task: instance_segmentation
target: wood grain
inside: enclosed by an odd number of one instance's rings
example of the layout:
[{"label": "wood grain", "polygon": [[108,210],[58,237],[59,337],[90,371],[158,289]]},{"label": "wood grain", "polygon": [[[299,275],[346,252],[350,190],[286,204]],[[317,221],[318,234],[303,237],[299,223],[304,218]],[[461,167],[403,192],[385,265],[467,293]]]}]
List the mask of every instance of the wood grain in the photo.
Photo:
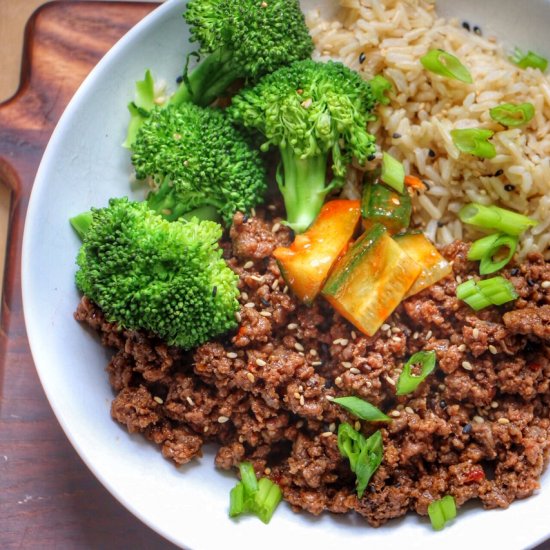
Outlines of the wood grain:
[{"label": "wood grain", "polygon": [[20,278],[21,241],[25,214],[34,177],[45,146],[57,121],[79,84],[107,50],[132,26],[157,6],[151,3],[75,2],[58,2],[45,5],[30,20],[26,28],[21,87],[13,98],[0,106],[0,181],[12,188],[13,198],[10,214],[10,230],[1,318],[0,355],[0,543],[1,549],[22,548],[148,548],[174,548],[127,512],[98,482],[76,454],[55,419],[39,383],[29,350],[23,319]]}]

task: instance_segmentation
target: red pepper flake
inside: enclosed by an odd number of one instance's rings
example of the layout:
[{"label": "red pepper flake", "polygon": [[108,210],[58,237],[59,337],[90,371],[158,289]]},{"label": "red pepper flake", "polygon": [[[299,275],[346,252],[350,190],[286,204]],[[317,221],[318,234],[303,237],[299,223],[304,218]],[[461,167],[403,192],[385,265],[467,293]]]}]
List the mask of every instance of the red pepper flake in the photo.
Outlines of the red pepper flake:
[{"label": "red pepper flake", "polygon": [[536,372],[540,371],[542,367],[541,366],[539,363],[530,363],[528,366],[528,367],[532,372]]},{"label": "red pepper flake", "polygon": [[470,471],[465,477],[465,483],[475,482],[479,482],[485,478],[485,474],[483,469],[480,467],[475,467],[470,470]]}]

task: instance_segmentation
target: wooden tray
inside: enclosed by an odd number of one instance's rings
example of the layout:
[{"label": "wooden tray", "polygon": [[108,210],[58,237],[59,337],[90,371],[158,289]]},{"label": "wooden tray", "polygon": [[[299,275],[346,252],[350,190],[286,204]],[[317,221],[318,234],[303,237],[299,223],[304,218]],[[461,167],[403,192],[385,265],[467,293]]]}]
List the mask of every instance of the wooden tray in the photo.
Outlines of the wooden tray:
[{"label": "wooden tray", "polygon": [[9,236],[1,317],[0,356],[0,543],[1,549],[60,548],[113,548],[149,549],[173,547],[135,518],[108,493],[82,462],[65,436],[53,414],[39,382],[30,353],[23,318],[20,275],[21,246],[25,214],[35,174],[46,144],[63,110],[81,82],[108,49],[130,28],[156,7],[155,3],[109,2],[61,2],[47,3],[35,13],[27,24],[21,82],[18,92],[12,99],[0,106],[0,180],[12,189]]}]

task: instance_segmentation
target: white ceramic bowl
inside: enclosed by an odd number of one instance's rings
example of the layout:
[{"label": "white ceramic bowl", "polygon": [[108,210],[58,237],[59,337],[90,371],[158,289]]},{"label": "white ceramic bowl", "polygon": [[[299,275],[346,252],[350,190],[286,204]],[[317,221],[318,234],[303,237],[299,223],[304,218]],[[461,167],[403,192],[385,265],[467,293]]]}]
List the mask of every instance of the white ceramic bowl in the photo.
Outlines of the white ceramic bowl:
[{"label": "white ceramic bowl", "polygon": [[[174,0],[162,5],[124,37],[91,73],[64,113],[46,151],[36,179],[28,211],[23,245],[22,280],[26,325],[36,367],[54,412],[78,453],[107,489],[146,524],[173,542],[191,549],[217,549],[221,541],[229,541],[241,550],[295,548],[337,549],[402,548],[429,550],[459,546],[477,548],[483,540],[502,550],[529,547],[550,536],[550,473],[544,475],[540,494],[514,504],[507,511],[484,511],[472,505],[460,510],[459,518],[447,529],[434,534],[427,521],[412,514],[376,530],[355,517],[341,518],[326,514],[319,518],[293,513],[286,504],[281,505],[268,527],[253,517],[234,522],[227,517],[228,496],[236,478],[215,470],[213,465],[214,449],[207,449],[203,458],[178,469],[162,457],[158,449],[139,436],[132,436],[110,418],[109,410],[112,393],[105,371],[108,356],[95,337],[72,319],[79,296],[74,284],[75,258],[80,243],[68,223],[69,217],[94,206],[105,205],[109,197],[128,194],[129,155],[121,146],[127,121],[126,105],[133,95],[133,85],[149,66],[158,75],[174,78],[180,71],[185,54],[191,49],[181,15],[185,2]],[[494,34],[510,46],[521,45],[550,56],[550,1],[538,0],[441,0],[438,11],[477,23],[488,33]],[[332,11],[337,1],[304,0],[304,8],[318,6]]]}]

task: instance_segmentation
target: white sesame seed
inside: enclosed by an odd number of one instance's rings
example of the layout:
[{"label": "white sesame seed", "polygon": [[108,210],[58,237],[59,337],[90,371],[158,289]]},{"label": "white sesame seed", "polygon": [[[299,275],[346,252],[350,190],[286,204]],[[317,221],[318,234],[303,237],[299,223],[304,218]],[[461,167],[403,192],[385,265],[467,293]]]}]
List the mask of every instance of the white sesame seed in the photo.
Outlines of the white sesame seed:
[{"label": "white sesame seed", "polygon": [[413,339],[415,340],[418,339],[419,335],[418,331],[417,333],[416,331],[413,335]]},{"label": "white sesame seed", "polygon": [[283,293],[286,294],[288,294],[288,290],[289,290],[288,286],[285,286],[283,289]]},{"label": "white sesame seed", "polygon": [[331,432],[335,432],[336,428],[336,425],[333,421],[329,426],[329,431]]},{"label": "white sesame seed", "polygon": [[461,344],[458,346],[458,350],[462,352],[464,352],[467,348],[468,347],[464,344]]},{"label": "white sesame seed", "polygon": [[387,330],[385,333],[385,335],[388,339],[391,338],[392,334],[391,330]]},{"label": "white sesame seed", "polygon": [[251,278],[251,279],[257,282],[264,282],[264,278],[260,276],[253,275],[249,277]]},{"label": "white sesame seed", "polygon": [[392,337],[392,341],[399,342],[403,339],[399,336],[395,335],[393,336]]},{"label": "white sesame seed", "polygon": [[352,330],[351,333],[350,333],[353,340],[357,339],[357,334],[356,332]]},{"label": "white sesame seed", "polygon": [[472,334],[473,338],[477,340],[479,338],[480,332],[478,328],[477,327],[473,329]]},{"label": "white sesame seed", "polygon": [[333,432],[329,431],[328,431],[321,433],[321,437],[325,438],[328,437],[329,437],[333,435]]},{"label": "white sesame seed", "polygon": [[391,332],[393,333],[397,333],[401,332],[401,329],[398,327],[394,327],[396,326],[392,327],[391,328]]},{"label": "white sesame seed", "polygon": [[507,418],[502,417],[500,418],[499,418],[497,422],[500,424],[504,425],[505,424],[509,424],[510,422],[511,421]]},{"label": "white sesame seed", "polygon": [[303,385],[299,385],[298,390],[298,391],[303,392],[304,390],[304,389]]},{"label": "white sesame seed", "polygon": [[272,313],[268,311],[264,311],[266,310],[260,312],[260,315],[266,317],[272,317]]},{"label": "white sesame seed", "polygon": [[315,357],[316,356],[318,355],[318,352],[314,349],[310,349],[309,354]]},{"label": "white sesame seed", "polygon": [[266,475],[270,475],[272,471],[271,468],[267,467],[264,470],[264,474]]},{"label": "white sesame seed", "polygon": [[229,419],[228,417],[224,416],[219,416],[217,420],[220,424],[226,423]]},{"label": "white sesame seed", "polygon": [[237,353],[233,352],[228,352],[226,355],[227,358],[234,359],[238,357]]},{"label": "white sesame seed", "polygon": [[350,373],[355,374],[359,374],[362,372],[357,368],[353,367],[349,369]]},{"label": "white sesame seed", "polygon": [[380,328],[381,330],[385,332],[386,331],[390,329],[390,325],[385,323],[386,324],[383,324]]},{"label": "white sesame seed", "polygon": [[290,330],[294,330],[298,328],[298,324],[294,323],[290,323],[292,324],[287,325],[287,329]]},{"label": "white sesame seed", "polygon": [[397,405],[396,409],[399,411],[403,411],[405,407],[404,406],[403,404],[398,404],[400,405]]},{"label": "white sesame seed", "polygon": [[311,363],[313,367],[314,366],[320,366],[324,363],[321,361],[316,361]]},{"label": "white sesame seed", "polygon": [[294,394],[293,394],[295,399],[300,399],[301,395],[299,392],[294,392]]},{"label": "white sesame seed", "polygon": [[190,396],[187,396],[186,399],[190,406],[195,406],[195,404],[193,400]]},{"label": "white sesame seed", "polygon": [[245,439],[241,434],[238,439],[238,440],[240,443],[244,443]]},{"label": "white sesame seed", "polygon": [[305,405],[305,400],[303,395],[301,395],[300,398],[300,405],[303,406]]},{"label": "white sesame seed", "polygon": [[350,362],[342,362],[341,365],[346,369],[350,369],[352,367],[352,363]]},{"label": "white sesame seed", "polygon": [[298,342],[297,341],[294,345],[294,348],[298,351],[303,352],[305,349],[303,345]]},{"label": "white sesame seed", "polygon": [[480,416],[477,415],[473,417],[473,421],[478,424],[480,424],[484,423],[484,418]]},{"label": "white sesame seed", "polygon": [[259,358],[257,358],[255,362],[257,366],[264,367],[268,364],[265,361]]},{"label": "white sesame seed", "polygon": [[541,282],[541,287],[545,289],[546,289],[550,288],[550,280],[549,280]]},{"label": "white sesame seed", "polygon": [[356,421],[354,425],[355,430],[358,431],[361,429],[361,423],[358,421]]},{"label": "white sesame seed", "polygon": [[271,289],[275,291],[276,290],[279,288],[279,284],[280,284],[278,279],[276,279],[271,286]]},{"label": "white sesame seed", "polygon": [[495,409],[499,407],[499,403],[495,401],[492,401],[491,404],[491,408]]},{"label": "white sesame seed", "polygon": [[410,414],[414,414],[414,410],[409,406],[405,407],[404,411]]},{"label": "white sesame seed", "polygon": [[470,371],[473,370],[473,367],[471,363],[467,361],[463,361],[465,362],[462,362],[462,367],[466,370]]},{"label": "white sesame seed", "polygon": [[279,223],[275,223],[272,228],[272,232],[275,233],[277,233],[279,230],[281,226],[281,224]]},{"label": "white sesame seed", "polygon": [[342,384],[342,378],[340,377],[336,377],[334,381],[335,385],[337,385],[338,386]]},{"label": "white sesame seed", "polygon": [[154,401],[159,404],[163,404],[164,401],[160,397],[156,396],[152,398],[154,399]]},{"label": "white sesame seed", "polygon": [[255,378],[253,374],[250,372],[248,372],[246,376],[247,376],[248,380],[252,383],[256,382],[255,381]]},{"label": "white sesame seed", "polygon": [[249,269],[253,267],[254,266],[254,262],[252,261],[247,261],[243,266],[244,269]]},{"label": "white sesame seed", "polygon": [[344,346],[348,345],[349,341],[347,339],[343,338],[337,338],[339,339],[335,339],[333,342],[334,345],[340,345]]},{"label": "white sesame seed", "polygon": [[250,309],[255,308],[255,304],[253,302],[249,302],[244,305],[245,308],[249,308]]},{"label": "white sesame seed", "polygon": [[428,340],[432,337],[433,333],[430,329],[426,335],[426,339]]},{"label": "white sesame seed", "polygon": [[209,431],[209,427],[208,426],[204,426],[203,431],[205,433],[207,433]]},{"label": "white sesame seed", "polygon": [[272,204],[271,204],[267,206],[267,209],[271,211],[275,211],[276,210],[276,206]]},{"label": "white sesame seed", "polygon": [[498,352],[497,348],[493,345],[489,345],[488,348],[491,354],[496,355]]},{"label": "white sesame seed", "polygon": [[327,395],[326,398],[327,400],[331,402],[334,401],[335,398],[332,396],[331,395]]},{"label": "white sesame seed", "polygon": [[456,282],[460,284],[462,283],[462,279],[460,275],[457,275],[456,278]]},{"label": "white sesame seed", "polygon": [[236,312],[235,314],[235,318],[238,323],[240,323],[242,321],[242,317],[240,313],[241,312]]},{"label": "white sesame seed", "polygon": [[440,384],[439,383],[438,388],[440,391],[444,391],[446,389],[444,384]]},{"label": "white sesame seed", "polygon": [[255,208],[251,208],[250,212],[252,216],[252,217],[256,217],[256,212]]},{"label": "white sesame seed", "polygon": [[396,384],[396,382],[388,375],[387,374],[384,378],[390,385],[395,386]]},{"label": "white sesame seed", "polygon": [[400,416],[401,414],[398,410],[394,410],[389,413],[389,416],[394,417],[396,418]]},{"label": "white sesame seed", "polygon": [[246,302],[249,298],[248,294],[246,292],[242,292],[241,295],[241,299]]}]

